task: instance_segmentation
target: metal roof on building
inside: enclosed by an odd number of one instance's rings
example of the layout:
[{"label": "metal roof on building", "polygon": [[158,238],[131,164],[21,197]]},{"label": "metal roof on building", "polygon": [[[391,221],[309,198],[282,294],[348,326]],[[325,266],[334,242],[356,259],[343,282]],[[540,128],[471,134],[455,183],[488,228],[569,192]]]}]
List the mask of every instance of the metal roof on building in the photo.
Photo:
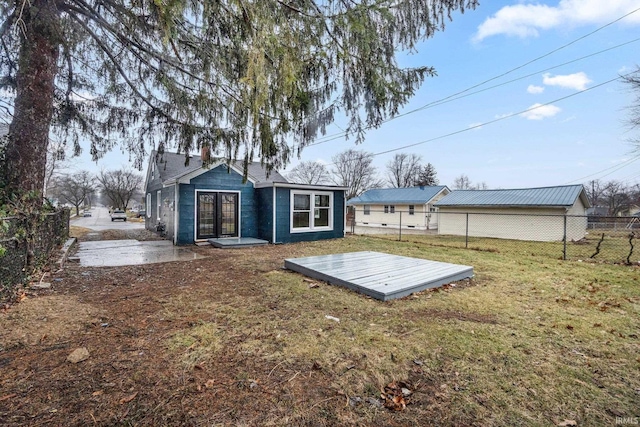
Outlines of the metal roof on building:
[{"label": "metal roof on building", "polygon": [[[162,181],[170,181],[202,168],[202,160],[200,156],[188,156],[189,164],[185,166],[186,158],[184,154],[172,153],[164,152],[158,159],[157,167]],[[251,162],[248,166],[248,175],[255,183],[264,182],[288,182],[281,174],[274,170],[271,171],[267,177],[267,169],[258,162]],[[242,171],[244,167],[243,161],[236,160],[230,164],[237,170]],[[222,163],[211,165],[211,168],[219,166],[219,164],[227,164],[223,160]],[[153,151],[152,158],[157,154]],[[205,168],[202,172],[206,172]]]},{"label": "metal roof on building", "polygon": [[455,190],[433,205],[439,207],[454,206],[499,207],[571,207],[580,196],[586,208],[590,206],[586,193],[582,185],[570,185],[565,186],[519,189],[479,190]]},{"label": "metal roof on building", "polygon": [[445,189],[449,191],[448,187],[444,186],[424,186],[422,187],[396,188],[384,189],[374,189],[368,190],[361,195],[351,199],[347,203],[347,205],[364,204],[424,204],[428,202],[438,194]]}]

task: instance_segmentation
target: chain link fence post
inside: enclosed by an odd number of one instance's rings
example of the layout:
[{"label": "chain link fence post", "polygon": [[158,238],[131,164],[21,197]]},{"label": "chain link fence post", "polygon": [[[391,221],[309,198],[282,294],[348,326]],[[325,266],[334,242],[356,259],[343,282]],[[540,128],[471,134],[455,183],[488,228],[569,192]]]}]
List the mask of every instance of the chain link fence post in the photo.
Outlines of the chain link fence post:
[{"label": "chain link fence post", "polygon": [[469,213],[466,213],[466,221],[465,240],[465,248],[468,248],[468,244],[469,228]]}]

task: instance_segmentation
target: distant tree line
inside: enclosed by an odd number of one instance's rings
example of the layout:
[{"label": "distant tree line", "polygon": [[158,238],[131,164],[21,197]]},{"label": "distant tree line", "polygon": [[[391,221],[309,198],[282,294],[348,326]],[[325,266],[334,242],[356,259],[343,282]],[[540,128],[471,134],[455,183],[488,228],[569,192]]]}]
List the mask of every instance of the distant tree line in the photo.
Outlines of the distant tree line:
[{"label": "distant tree line", "polygon": [[584,184],[591,204],[595,209],[596,214],[611,216],[623,216],[632,214],[631,210],[635,207],[640,207],[640,184],[626,184],[622,182],[614,180],[609,181],[593,180]]},{"label": "distant tree line", "polygon": [[142,175],[125,168],[118,170],[104,170],[97,174],[84,170],[72,173],[52,173],[47,189],[47,197],[51,200],[57,200],[59,204],[65,204],[73,206],[78,216],[81,208],[91,207],[99,201],[106,205],[126,209],[132,201],[142,197]]}]

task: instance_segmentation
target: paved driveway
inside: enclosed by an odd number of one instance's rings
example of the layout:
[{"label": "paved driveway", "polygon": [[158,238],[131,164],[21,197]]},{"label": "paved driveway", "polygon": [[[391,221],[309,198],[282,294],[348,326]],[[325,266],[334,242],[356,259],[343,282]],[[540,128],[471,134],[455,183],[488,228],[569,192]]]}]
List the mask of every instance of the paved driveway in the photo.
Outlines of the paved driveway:
[{"label": "paved driveway", "polygon": [[184,247],[176,247],[169,241],[107,240],[97,241],[80,242],[78,251],[75,256],[78,260],[81,266],[90,267],[136,265],[176,261],[184,261],[204,258],[205,256],[197,254]]},{"label": "paved driveway", "polygon": [[125,221],[112,221],[107,207],[96,207],[91,210],[92,216],[90,217],[81,217],[72,219],[71,224],[77,226],[99,231],[111,229],[127,229],[131,230],[136,229],[144,229],[144,222],[132,221],[129,220]]}]

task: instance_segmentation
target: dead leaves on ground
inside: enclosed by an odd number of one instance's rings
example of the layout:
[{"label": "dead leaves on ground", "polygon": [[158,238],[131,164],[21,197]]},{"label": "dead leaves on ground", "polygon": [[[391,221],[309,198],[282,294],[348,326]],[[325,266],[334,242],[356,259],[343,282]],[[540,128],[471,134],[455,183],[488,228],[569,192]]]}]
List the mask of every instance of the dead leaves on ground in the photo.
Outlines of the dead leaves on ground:
[{"label": "dead leaves on ground", "polygon": [[381,397],[386,408],[396,411],[400,411],[406,409],[406,406],[411,403],[411,397],[413,393],[413,387],[411,384],[401,381],[393,381],[387,385],[381,393]]}]

